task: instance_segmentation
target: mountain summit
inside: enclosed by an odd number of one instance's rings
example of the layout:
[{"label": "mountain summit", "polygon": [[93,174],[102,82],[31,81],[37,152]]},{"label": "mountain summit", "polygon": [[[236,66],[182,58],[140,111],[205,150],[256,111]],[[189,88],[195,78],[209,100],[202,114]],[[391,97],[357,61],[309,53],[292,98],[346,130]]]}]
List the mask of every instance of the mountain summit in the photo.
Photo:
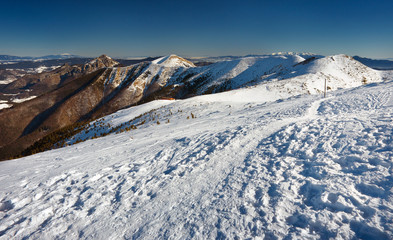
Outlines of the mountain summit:
[{"label": "mountain summit", "polygon": [[91,72],[92,71],[102,68],[111,67],[115,66],[119,64],[118,62],[114,60],[110,57],[104,54],[100,56],[83,65],[82,70],[83,71]]},{"label": "mountain summit", "polygon": [[176,55],[172,54],[172,55],[165,56],[160,58],[153,61],[152,62],[152,63],[161,65],[167,67],[195,67],[195,65],[191,62],[187,60]]}]

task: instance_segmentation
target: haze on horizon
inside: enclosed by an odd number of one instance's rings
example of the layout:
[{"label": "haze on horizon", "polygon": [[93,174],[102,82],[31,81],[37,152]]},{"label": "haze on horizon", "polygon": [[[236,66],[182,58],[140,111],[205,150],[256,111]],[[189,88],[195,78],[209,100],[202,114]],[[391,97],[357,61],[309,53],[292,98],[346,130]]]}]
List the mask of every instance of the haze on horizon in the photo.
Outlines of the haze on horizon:
[{"label": "haze on horizon", "polygon": [[258,1],[254,0],[242,1],[198,1],[188,2],[177,0],[140,2],[142,1],[118,1],[110,3],[102,1],[76,1],[58,2],[17,0],[3,3],[0,12],[0,26],[2,30],[0,41],[0,54],[6,54],[22,56],[39,56],[52,54],[69,53],[84,56],[97,56],[103,53],[113,57],[157,56],[174,53],[183,56],[211,56],[259,54],[277,52],[309,52],[326,55],[331,55],[340,53],[375,58],[393,58],[393,2],[388,0],[374,1],[356,0],[342,1],[313,1],[309,0],[291,1]]}]

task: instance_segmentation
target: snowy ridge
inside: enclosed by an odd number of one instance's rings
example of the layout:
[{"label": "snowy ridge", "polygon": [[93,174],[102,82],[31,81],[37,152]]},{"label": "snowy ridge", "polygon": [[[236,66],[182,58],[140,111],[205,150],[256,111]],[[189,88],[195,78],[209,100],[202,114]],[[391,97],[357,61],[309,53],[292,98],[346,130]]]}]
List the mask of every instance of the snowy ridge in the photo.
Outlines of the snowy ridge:
[{"label": "snowy ridge", "polygon": [[195,67],[195,65],[191,62],[185,59],[178,56],[172,54],[172,55],[162,57],[153,61],[152,62],[152,63],[167,67]]},{"label": "snowy ridge", "polygon": [[12,99],[12,102],[15,103],[21,103],[27,101],[28,101],[37,97],[38,96],[31,96],[29,97],[20,99],[18,98]]},{"label": "snowy ridge", "polygon": [[200,73],[192,77],[189,82],[197,81],[200,79],[208,79],[210,83],[204,85],[199,91],[201,93],[214,86],[226,85],[227,89],[236,89],[248,83],[257,81],[260,77],[270,73],[273,73],[285,69],[305,60],[304,58],[297,56],[270,56],[266,57],[247,57],[235,60],[219,62],[200,69]]},{"label": "snowy ridge", "polygon": [[[124,110],[105,117],[104,122],[116,125],[135,119],[146,122],[135,129],[12,161],[0,162],[0,239],[46,238],[83,239],[110,238],[143,239],[234,238],[355,239],[391,239],[393,235],[391,220],[393,216],[393,180],[391,176],[393,144],[393,81],[371,84],[352,89],[345,89],[330,93],[330,98],[322,99],[320,95],[299,96],[270,103],[254,101],[248,102],[238,95],[244,89],[179,101],[159,101]],[[135,118],[136,114],[144,113],[146,118]]]},{"label": "snowy ridge", "polygon": [[274,56],[285,56],[287,57],[297,55],[295,56],[299,56],[303,58],[309,58],[311,57],[322,58],[326,56],[310,53],[304,52],[306,53],[298,52],[276,52],[278,53],[264,54],[251,54],[244,56],[228,56],[208,57],[204,57],[190,58],[195,62],[209,62],[213,63],[222,61],[226,61],[235,60],[248,57],[261,57],[266,58]]},{"label": "snowy ridge", "polygon": [[[324,87],[324,81],[327,81],[329,91],[344,88],[360,86],[362,84],[382,81],[382,72],[371,69],[345,55],[338,55],[321,58],[311,58],[306,60],[300,56],[294,55],[285,56],[277,55],[279,56],[248,57],[235,60],[219,62],[208,66],[196,69],[190,69],[196,74],[186,81],[193,86],[197,86],[197,94],[209,93],[241,88],[247,86],[253,86],[266,89],[267,95],[271,96],[279,94],[279,98],[293,96],[303,94],[314,94],[322,92]],[[275,97],[272,101],[279,99]]]},{"label": "snowy ridge", "polygon": [[359,86],[362,82],[364,84],[373,82],[382,81],[381,72],[367,67],[359,62],[348,56],[344,55],[337,55],[315,60],[304,68],[299,68],[295,69],[298,75],[307,74],[314,74],[318,76],[324,75],[331,83],[331,89],[335,90],[338,88],[346,88]]}]

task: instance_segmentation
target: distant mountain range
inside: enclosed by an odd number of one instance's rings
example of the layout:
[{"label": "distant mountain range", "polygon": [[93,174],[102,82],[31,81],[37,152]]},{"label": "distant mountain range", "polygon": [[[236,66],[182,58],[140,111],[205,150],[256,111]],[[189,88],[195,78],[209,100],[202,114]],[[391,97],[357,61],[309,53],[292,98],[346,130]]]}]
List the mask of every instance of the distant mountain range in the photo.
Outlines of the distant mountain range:
[{"label": "distant mountain range", "polygon": [[358,61],[364,64],[365,65],[375,69],[384,70],[393,70],[393,60],[392,62],[393,58],[385,60],[378,60],[367,58],[356,56],[353,57],[353,58]]},{"label": "distant mountain range", "polygon": [[69,54],[67,53],[63,53],[65,54],[53,55],[49,55],[38,57],[34,57],[26,56],[22,57],[20,56],[4,55],[0,55],[0,61],[35,61],[44,60],[59,59],[78,58],[86,58],[76,55]]},{"label": "distant mountain range", "polygon": [[[275,56],[300,56],[304,58],[311,58],[309,57],[321,58],[325,56],[311,53],[303,53],[283,52],[279,52],[277,53],[261,55],[257,55],[235,56],[222,56],[214,57],[192,58],[189,59],[197,66],[205,66],[215,62],[233,60],[240,59],[246,57],[252,57]],[[381,59],[373,59],[355,56],[353,58],[367,66],[377,70],[393,70],[393,58]]]},{"label": "distant mountain range", "polygon": [[[51,67],[57,65],[61,65],[65,63],[72,64],[81,64],[93,58],[65,53],[61,54],[53,55],[47,55],[39,57],[4,55],[0,55],[0,69],[16,69],[20,70],[28,68],[36,68],[42,66]],[[313,57],[320,58],[325,56],[311,53],[280,52],[277,53],[257,55],[253,54],[242,56],[236,56],[230,55],[224,56],[191,58],[188,59],[197,66],[205,66],[215,62],[231,60],[234,60],[246,57],[281,56],[300,56],[304,58],[308,58]],[[380,70],[393,70],[393,58],[381,59],[374,59],[357,56],[354,56],[353,58],[369,67]],[[116,61],[125,66],[138,63],[142,61],[151,61],[159,57],[149,57],[147,58],[117,58]]]},{"label": "distant mountain range", "polygon": [[234,60],[243,58],[248,57],[258,57],[279,56],[295,56],[293,55],[304,57],[302,58],[318,57],[316,58],[324,57],[323,55],[319,55],[311,53],[304,53],[284,52],[276,52],[278,53],[266,54],[251,54],[244,56],[237,56],[231,55],[212,57],[204,57],[190,58],[188,59],[197,65],[208,65],[206,64],[201,64],[204,63],[212,63],[222,61]]}]

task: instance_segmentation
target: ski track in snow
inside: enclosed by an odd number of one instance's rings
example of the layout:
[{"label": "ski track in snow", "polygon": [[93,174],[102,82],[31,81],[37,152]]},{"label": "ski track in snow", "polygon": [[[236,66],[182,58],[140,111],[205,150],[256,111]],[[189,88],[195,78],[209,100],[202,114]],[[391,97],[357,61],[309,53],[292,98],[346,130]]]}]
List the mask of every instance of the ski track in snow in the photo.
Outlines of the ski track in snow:
[{"label": "ski track in snow", "polygon": [[193,100],[179,101],[165,107],[184,108],[184,112],[192,111],[197,115],[196,119],[185,120],[185,113],[167,125],[163,124],[94,140],[12,161],[0,162],[0,239],[56,238],[63,239],[192,239],[245,239],[249,238],[286,239],[298,238],[347,239],[390,239],[393,235],[393,181],[392,177],[393,149],[392,98],[393,82],[385,84],[374,84],[354,90],[340,90],[324,100],[317,96],[297,97],[268,104],[216,103]]}]

